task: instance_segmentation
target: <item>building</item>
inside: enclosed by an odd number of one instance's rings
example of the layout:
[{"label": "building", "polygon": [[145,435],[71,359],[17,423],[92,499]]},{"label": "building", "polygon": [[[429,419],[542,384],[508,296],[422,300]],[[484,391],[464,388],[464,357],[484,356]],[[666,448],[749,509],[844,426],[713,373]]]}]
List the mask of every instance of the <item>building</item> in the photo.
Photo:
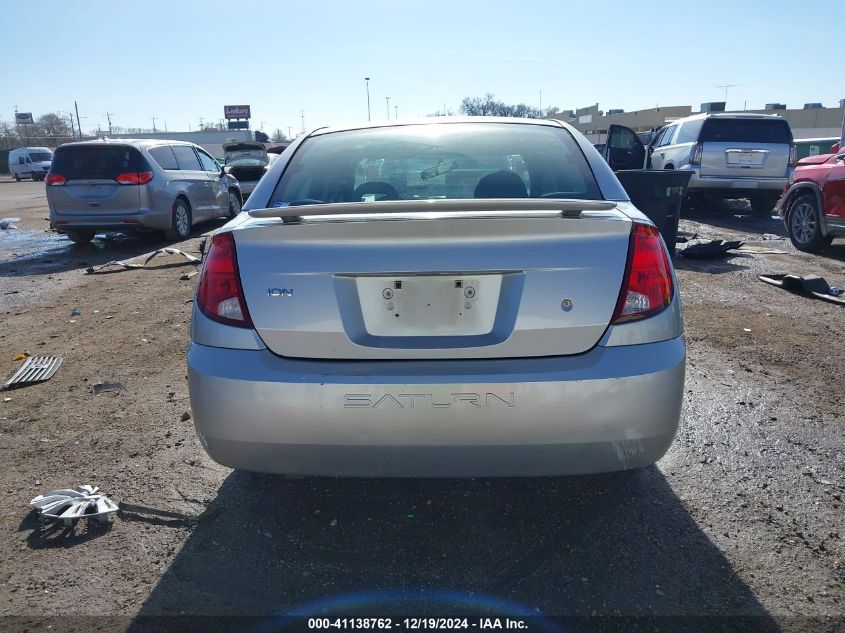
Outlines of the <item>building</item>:
[{"label": "building", "polygon": [[255,141],[255,132],[248,130],[227,130],[219,131],[180,132],[159,132],[115,134],[101,133],[101,138],[120,139],[153,139],[187,141],[202,147],[214,157],[219,159],[223,158],[223,144],[229,141]]},{"label": "building", "polygon": [[[583,133],[592,143],[603,143],[606,139],[608,127],[613,124],[623,125],[637,132],[647,132],[661,127],[677,119],[696,114],[691,106],[662,106],[627,112],[610,110],[606,113],[599,109],[599,104],[571,111],[564,111],[551,117],[567,122]],[[795,139],[830,137],[839,137],[843,120],[843,104],[834,108],[818,108],[819,104],[809,103],[799,109],[789,109],[779,103],[770,103],[765,110],[744,110],[749,113],[777,114],[788,121]],[[700,111],[717,111],[720,102],[702,104]]]}]

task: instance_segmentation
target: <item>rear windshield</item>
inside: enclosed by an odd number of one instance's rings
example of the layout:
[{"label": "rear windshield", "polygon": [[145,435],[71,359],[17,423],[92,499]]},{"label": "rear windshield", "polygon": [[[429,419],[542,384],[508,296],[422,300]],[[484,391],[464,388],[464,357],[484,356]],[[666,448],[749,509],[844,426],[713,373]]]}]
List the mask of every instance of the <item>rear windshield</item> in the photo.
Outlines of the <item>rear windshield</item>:
[{"label": "rear windshield", "polygon": [[121,173],[145,171],[141,166],[145,166],[138,150],[132,147],[108,145],[110,146],[81,146],[58,148],[54,156],[51,168],[52,172],[64,176],[67,180],[76,179],[114,179]]},{"label": "rear windshield", "polygon": [[732,119],[708,118],[704,124],[700,138],[701,142],[739,142],[762,143],[792,143],[791,131],[787,122],[783,120],[771,119]]},{"label": "rear windshield", "polygon": [[456,123],[448,124],[412,125],[332,133],[307,139],[291,159],[270,201],[271,205],[281,206],[294,201],[337,202],[394,200],[541,197],[601,199],[600,192],[586,159],[568,130],[553,126],[498,123]]}]

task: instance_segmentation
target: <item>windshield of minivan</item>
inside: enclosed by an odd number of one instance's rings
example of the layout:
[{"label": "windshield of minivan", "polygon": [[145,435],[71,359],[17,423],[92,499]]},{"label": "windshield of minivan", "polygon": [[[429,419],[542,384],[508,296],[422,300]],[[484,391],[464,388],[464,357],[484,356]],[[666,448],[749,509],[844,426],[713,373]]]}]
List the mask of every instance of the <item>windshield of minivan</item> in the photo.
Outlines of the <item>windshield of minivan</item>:
[{"label": "windshield of minivan", "polygon": [[275,204],[304,200],[335,202],[394,200],[541,197],[601,198],[598,186],[582,152],[569,132],[557,126],[496,123],[455,123],[390,127],[330,133],[307,140],[292,158],[270,203]]},{"label": "windshield of minivan", "polygon": [[29,155],[33,162],[38,162],[51,161],[53,157],[51,153],[47,152],[30,152]]},{"label": "windshield of minivan", "polygon": [[710,118],[705,121],[700,138],[701,142],[741,142],[764,143],[792,143],[792,136],[789,126],[786,121],[779,119]]}]

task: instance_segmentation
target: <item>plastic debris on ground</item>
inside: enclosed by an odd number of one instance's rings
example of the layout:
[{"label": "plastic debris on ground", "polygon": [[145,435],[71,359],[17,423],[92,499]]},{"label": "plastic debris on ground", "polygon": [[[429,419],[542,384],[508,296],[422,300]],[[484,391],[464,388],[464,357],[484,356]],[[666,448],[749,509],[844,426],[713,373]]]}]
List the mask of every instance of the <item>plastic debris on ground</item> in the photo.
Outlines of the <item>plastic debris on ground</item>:
[{"label": "plastic debris on ground", "polygon": [[152,259],[161,254],[178,255],[182,256],[186,261],[180,263],[185,264],[197,264],[201,263],[201,259],[176,248],[166,247],[132,259],[137,259],[144,258],[142,263],[133,262],[129,260],[118,261],[114,260],[98,266],[86,268],[86,274],[93,274],[119,271],[108,271],[104,269],[115,267],[126,269],[140,269],[145,267]]},{"label": "plastic debris on ground", "polygon": [[736,250],[741,253],[760,254],[778,254],[789,255],[790,253],[786,251],[779,250],[771,248],[744,245]]},{"label": "plastic debris on ground", "polygon": [[679,232],[676,238],[676,243],[686,243],[694,240],[698,238],[698,233],[694,233],[690,234],[681,232]]},{"label": "plastic debris on ground", "polygon": [[102,524],[110,521],[110,515],[118,510],[118,506],[103,494],[98,494],[98,487],[89,485],[80,485],[76,490],[68,489],[54,490],[37,496],[31,500],[30,507],[38,511],[40,518],[46,521],[60,522],[67,526],[71,526],[81,519],[98,522]]},{"label": "plastic debris on ground", "polygon": [[678,254],[683,257],[694,259],[714,259],[724,257],[728,255],[728,251],[735,250],[741,247],[745,243],[739,240],[733,241],[726,241],[719,239],[713,240],[700,240],[695,242],[691,242],[683,249],[678,249]]},{"label": "plastic debris on ground", "polygon": [[46,381],[53,376],[62,363],[63,358],[54,356],[30,356],[5,384],[0,387],[0,391]]},{"label": "plastic debris on ground", "polygon": [[763,282],[786,290],[790,292],[812,297],[840,305],[845,305],[845,290],[832,286],[823,278],[815,275],[800,276],[788,274],[769,274],[767,275],[758,275],[758,279]]},{"label": "plastic debris on ground", "polygon": [[115,382],[107,383],[99,382],[92,385],[92,391],[94,395],[97,395],[104,392],[109,391],[119,391],[123,389],[123,385],[119,382]]}]

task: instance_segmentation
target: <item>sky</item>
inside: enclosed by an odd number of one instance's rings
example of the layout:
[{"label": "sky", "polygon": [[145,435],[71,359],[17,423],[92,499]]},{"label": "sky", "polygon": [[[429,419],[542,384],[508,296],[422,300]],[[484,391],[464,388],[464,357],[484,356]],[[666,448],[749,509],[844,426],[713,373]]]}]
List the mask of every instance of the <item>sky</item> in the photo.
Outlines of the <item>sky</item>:
[{"label": "sky", "polygon": [[370,77],[370,116],[375,120],[401,118],[424,116],[445,108],[457,113],[462,99],[492,93],[501,101],[570,110],[598,103],[602,109],[686,105],[725,100],[724,84],[728,84],[727,109],[760,108],[770,101],[797,108],[810,101],[834,108],[845,95],[845,66],[835,62],[845,18],[845,1],[803,4],[794,0],[610,1],[391,0],[205,1],[180,0],[119,3],[86,0],[7,3],[3,8],[0,35],[5,50],[0,97],[0,120],[13,121],[15,109],[36,115],[73,110],[76,100],[84,131],[107,127],[107,112],[116,126],[141,128],[166,127],[170,131],[196,130],[202,120],[220,121],[225,104],[249,104],[252,108],[252,128],[297,133],[304,128],[367,121],[366,77]]}]

